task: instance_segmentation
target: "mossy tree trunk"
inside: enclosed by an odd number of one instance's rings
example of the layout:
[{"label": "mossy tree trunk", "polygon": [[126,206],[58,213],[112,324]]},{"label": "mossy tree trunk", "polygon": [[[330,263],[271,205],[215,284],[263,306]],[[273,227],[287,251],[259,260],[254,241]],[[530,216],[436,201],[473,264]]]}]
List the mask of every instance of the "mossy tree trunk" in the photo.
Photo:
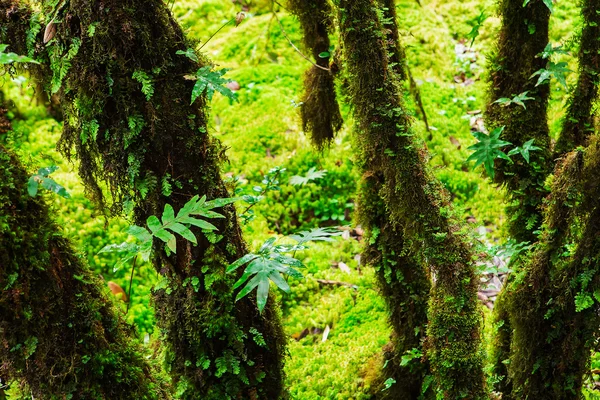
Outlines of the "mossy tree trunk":
[{"label": "mossy tree trunk", "polygon": [[[486,124],[490,131],[499,127],[505,127],[501,138],[517,146],[521,146],[530,139],[534,139],[534,145],[542,149],[530,152],[530,160],[528,164],[522,157],[513,157],[513,164],[503,160],[497,160],[495,181],[506,186],[512,201],[508,209],[509,217],[508,227],[510,236],[519,242],[534,242],[538,239],[535,233],[541,226],[541,208],[544,197],[548,194],[544,187],[544,182],[551,169],[550,140],[546,114],[549,94],[549,84],[536,85],[538,77],[531,77],[535,72],[546,67],[548,60],[540,56],[548,43],[548,29],[550,12],[542,0],[532,0],[525,7],[521,0],[503,0],[498,4],[502,23],[496,51],[490,59],[491,83],[490,103],[486,111]],[[504,105],[494,102],[501,98],[512,98],[525,92],[535,100],[525,101],[526,108],[516,104]],[[504,150],[510,150],[510,146]]]},{"label": "mossy tree trunk", "polygon": [[33,198],[27,193],[28,175],[15,156],[0,145],[0,288],[0,360],[0,375],[16,383],[35,398],[52,399],[167,399],[171,396],[156,369],[145,356],[132,328],[126,323],[102,290],[100,280],[88,270],[48,214],[48,207],[40,196]]},{"label": "mossy tree trunk", "polygon": [[[521,147],[527,140],[534,139],[534,145],[542,149],[530,153],[530,163],[519,157],[513,157],[514,163],[498,160],[495,165],[496,175],[495,181],[506,186],[511,203],[506,209],[509,216],[508,230],[511,237],[518,242],[536,242],[542,219],[542,202],[547,193],[543,183],[551,169],[550,143],[546,112],[549,94],[549,85],[536,86],[537,79],[531,75],[545,67],[548,61],[540,56],[548,43],[549,10],[542,0],[535,0],[524,6],[519,0],[504,0],[498,3],[502,24],[496,51],[490,60],[491,80],[490,101],[486,113],[486,122],[490,131],[496,128],[504,127],[502,139]],[[495,389],[508,397],[513,389],[507,368],[512,338],[511,314],[507,303],[511,299],[510,285],[507,285],[496,301],[493,316],[495,331],[491,352],[492,374],[500,378]],[[501,98],[511,98],[524,93],[533,99],[525,102],[526,108],[515,104],[505,105],[494,102]],[[512,269],[519,269],[520,260],[513,260]]]},{"label": "mossy tree trunk", "polygon": [[[201,57],[198,62],[178,53],[194,47],[185,37],[162,0],[92,1],[73,0],[54,9],[51,0],[42,4],[47,24],[53,15],[56,32],[46,47],[33,42],[35,55],[49,62],[53,75],[37,77],[47,83],[47,89],[58,94],[63,108],[65,123],[59,147],[68,157],[75,156],[80,162],[79,173],[93,199],[118,214],[126,204],[133,204],[136,222],[143,224],[150,215],[160,215],[166,203],[178,211],[193,195],[206,195],[209,199],[229,197],[220,175],[219,164],[225,160],[224,149],[207,131],[207,103],[204,95],[190,105],[194,82],[184,78],[210,63]],[[285,339],[276,307],[270,302],[262,315],[258,311],[254,296],[247,297],[236,303],[232,287],[236,277],[225,273],[227,266],[247,252],[233,206],[228,206],[218,211],[227,217],[214,223],[220,228],[215,236],[196,231],[198,247],[178,237],[177,254],[167,255],[157,242],[154,264],[157,270],[167,281],[167,288],[154,291],[154,303],[158,322],[167,350],[166,361],[179,395],[188,399],[279,399],[283,392],[283,363]],[[112,195],[111,199],[104,198],[102,188],[105,182]],[[0,16],[17,22],[13,11]]]},{"label": "mossy tree trunk", "polygon": [[412,134],[409,117],[405,111],[396,74],[391,71],[388,58],[387,37],[379,16],[378,3],[372,0],[339,0],[340,33],[345,56],[344,63],[349,75],[349,92],[357,123],[355,139],[365,178],[381,176],[383,180],[377,194],[383,199],[391,223],[402,227],[407,250],[417,251],[420,260],[427,263],[435,278],[429,305],[429,317],[426,358],[430,361],[436,389],[444,399],[468,398],[473,399],[487,398],[483,372],[481,340],[481,314],[476,296],[477,286],[472,249],[467,236],[452,216],[447,198],[440,185],[425,167],[425,152]]},{"label": "mossy tree trunk", "polygon": [[[555,168],[553,183],[543,214],[542,234],[530,257],[522,257],[519,262],[520,267],[510,280],[495,311],[497,320],[504,322],[496,339],[498,345],[493,354],[496,372],[506,377],[498,388],[506,399],[538,398],[551,399],[580,399],[584,375],[589,365],[590,353],[597,338],[598,309],[591,295],[598,288],[596,279],[598,252],[597,228],[600,212],[596,206],[598,195],[596,173],[598,166],[598,144],[594,140],[585,150],[564,154],[575,146],[585,143],[593,121],[592,104],[597,98],[597,89],[593,86],[599,71],[597,63],[599,17],[596,11],[600,5],[596,0],[585,0],[583,4],[584,25],[579,56],[580,74],[577,87],[571,98],[556,153],[564,155]],[[501,76],[527,76],[546,65],[529,66],[543,49],[548,33],[536,39],[540,25],[528,36],[523,32],[518,34],[514,18],[522,17],[521,24],[532,21],[532,15],[522,11],[522,4],[505,2],[501,5],[504,25],[499,46],[499,54],[508,54],[519,43],[530,61],[520,61],[521,69],[512,69],[514,58],[507,59],[500,57],[500,71],[492,74],[493,82],[502,82]],[[514,105],[502,111],[497,104],[489,107],[488,115],[498,127],[509,122],[512,130],[522,132],[521,142],[533,138],[539,143],[546,134],[540,130],[530,130],[542,121],[546,121],[546,98],[536,95],[536,101],[527,101],[527,112]],[[532,176],[545,170],[532,160],[529,166],[530,172],[514,169],[507,186],[524,210],[544,195],[542,190],[527,192]],[[511,233],[519,240],[525,239],[517,225],[520,214],[513,214]],[[540,1],[534,15],[542,16],[547,13]],[[530,89],[536,80],[522,83],[523,91]],[[511,182],[524,182],[521,188],[512,187]],[[491,98],[509,97],[506,91]],[[525,121],[515,117],[515,113],[527,116]],[[542,152],[548,153],[550,149],[545,145]],[[536,207],[537,214],[541,214],[541,207]],[[576,248],[573,254],[568,248]],[[525,203],[519,199],[526,196]]]},{"label": "mossy tree trunk", "polygon": [[288,2],[291,12],[298,17],[303,33],[304,47],[311,52],[315,63],[304,75],[304,92],[301,100],[300,113],[304,132],[309,134],[312,142],[320,151],[332,143],[336,133],[341,129],[343,122],[336,97],[334,78],[339,68],[335,62],[331,62],[333,58],[329,33],[333,26],[332,16],[333,12],[329,0],[317,0],[313,1],[297,0],[289,0]]},{"label": "mossy tree trunk", "polygon": [[573,94],[571,95],[561,134],[556,144],[554,151],[557,157],[580,146],[585,145],[587,140],[595,131],[594,114],[593,110],[594,102],[598,96],[598,87],[600,83],[600,39],[600,18],[597,12],[600,6],[600,2],[593,0],[585,0],[582,4],[582,13],[584,26],[580,38],[579,59],[579,71],[578,80]]}]

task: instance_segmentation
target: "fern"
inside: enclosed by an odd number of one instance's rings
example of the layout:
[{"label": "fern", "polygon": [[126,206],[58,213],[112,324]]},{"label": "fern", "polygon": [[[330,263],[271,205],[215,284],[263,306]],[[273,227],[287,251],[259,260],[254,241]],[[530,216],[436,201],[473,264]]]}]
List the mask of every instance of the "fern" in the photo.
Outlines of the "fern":
[{"label": "fern", "polygon": [[301,186],[313,180],[322,178],[326,175],[327,171],[323,170],[316,171],[315,167],[311,167],[305,176],[292,176],[289,181],[290,185]]},{"label": "fern", "polygon": [[207,100],[212,101],[215,90],[231,100],[237,101],[237,97],[235,93],[224,85],[232,81],[221,77],[228,71],[227,69],[213,70],[211,66],[206,66],[201,68],[197,71],[195,76],[186,76],[190,79],[197,81],[192,91],[191,104],[193,104],[196,99],[203,94],[206,94]]},{"label": "fern", "polygon": [[152,97],[154,93],[154,88],[151,75],[150,77],[146,72],[140,70],[136,70],[133,74],[132,78],[143,85],[141,91],[146,96],[146,100],[149,101]]},{"label": "fern", "polygon": [[55,193],[62,197],[66,198],[70,198],[70,194],[66,190],[65,188],[54,181],[54,180],[48,176],[57,170],[58,170],[58,166],[49,166],[51,167],[40,168],[36,174],[32,175],[29,179],[28,184],[28,194],[32,197],[36,197],[40,185],[45,189]]}]

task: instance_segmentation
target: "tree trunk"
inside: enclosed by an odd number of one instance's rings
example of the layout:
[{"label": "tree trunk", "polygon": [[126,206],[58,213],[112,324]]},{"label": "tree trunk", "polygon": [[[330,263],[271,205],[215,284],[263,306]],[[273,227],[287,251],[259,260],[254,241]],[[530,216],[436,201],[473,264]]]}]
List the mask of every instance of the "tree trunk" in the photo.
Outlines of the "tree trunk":
[{"label": "tree trunk", "polygon": [[410,118],[404,110],[398,85],[397,75],[390,70],[384,30],[378,14],[378,3],[372,0],[340,0],[339,7],[340,34],[345,54],[345,64],[350,78],[348,90],[357,122],[356,142],[361,164],[366,168],[363,174],[364,179],[379,176],[384,177],[378,191],[389,213],[390,222],[403,227],[407,251],[414,250],[421,261],[430,267],[435,279],[429,305],[429,319],[426,348],[437,390],[445,400],[461,398],[487,399],[483,371],[483,357],[481,345],[481,314],[476,296],[477,286],[472,253],[467,235],[460,232],[460,226],[452,216],[447,197],[441,186],[425,167],[425,152],[414,139],[410,127]]},{"label": "tree trunk", "polygon": [[0,288],[0,360],[0,376],[9,378],[36,398],[113,399],[169,399],[170,395],[155,368],[143,353],[132,328],[125,322],[100,288],[101,282],[86,268],[48,214],[48,207],[40,196],[33,198],[27,194],[28,175],[13,154],[0,145]]},{"label": "tree trunk", "polygon": [[[184,78],[210,63],[200,56],[198,62],[178,53],[194,47],[185,37],[162,0],[92,1],[73,0],[53,10],[51,1],[43,3],[46,15],[53,15],[56,22],[53,40],[45,47],[36,45],[37,57],[48,60],[53,76],[39,76],[51,92],[57,92],[62,101],[65,124],[59,148],[68,156],[76,156],[80,163],[79,173],[90,195],[100,204],[108,204],[101,187],[106,182],[112,196],[108,209],[115,213],[120,212],[126,204],[133,204],[137,223],[142,225],[150,215],[160,215],[166,203],[178,211],[193,195],[206,195],[209,199],[229,197],[220,175],[219,164],[225,160],[223,146],[207,133],[207,101],[204,95],[190,105],[194,82]],[[154,291],[154,303],[158,322],[167,350],[166,362],[181,398],[226,399],[278,399],[283,393],[283,362],[285,339],[275,304],[270,302],[262,315],[258,312],[254,297],[247,297],[236,303],[232,287],[236,277],[225,273],[227,265],[247,253],[233,205],[218,211],[227,217],[217,223],[219,234],[208,236],[197,230],[198,247],[178,237],[176,254],[169,255],[156,243],[155,268],[167,281],[167,288]],[[186,284],[193,279],[199,282],[197,286]]]}]

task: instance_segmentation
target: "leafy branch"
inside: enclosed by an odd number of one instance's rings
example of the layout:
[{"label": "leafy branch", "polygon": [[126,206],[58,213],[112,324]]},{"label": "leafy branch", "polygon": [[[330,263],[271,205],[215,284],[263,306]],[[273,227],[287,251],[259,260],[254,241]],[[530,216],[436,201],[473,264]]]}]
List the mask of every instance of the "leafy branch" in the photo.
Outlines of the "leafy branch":
[{"label": "leafy branch", "polygon": [[481,28],[488,17],[485,13],[485,11],[482,11],[479,15],[469,22],[469,26],[470,24],[472,28],[471,30],[467,35],[467,39],[471,39],[471,42],[469,47],[472,47],[476,38],[479,36]]},{"label": "leafy branch", "polygon": [[[304,264],[299,260],[295,258],[296,251],[308,249],[305,243],[319,241],[333,241],[332,237],[341,235],[340,231],[328,228],[316,228],[309,231],[304,231],[288,237],[297,243],[275,245],[276,238],[271,238],[266,241],[257,252],[247,254],[230,265],[226,273],[232,273],[245,264],[248,264],[243,274],[234,285],[234,290],[245,284],[236,296],[236,302],[248,295],[255,289],[257,294],[257,305],[260,312],[264,310],[267,302],[271,281],[280,289],[286,293],[292,292],[288,283],[281,274],[300,279],[304,276],[295,268],[305,268]],[[285,255],[293,252],[292,256]]]},{"label": "leafy branch", "polygon": [[243,219],[244,223],[248,223],[254,219],[254,213],[252,209],[254,206],[264,199],[265,194],[271,191],[277,191],[281,190],[279,186],[279,178],[286,170],[284,167],[276,166],[268,171],[261,183],[265,185],[264,187],[257,185],[252,188],[256,195],[245,195],[241,198],[249,205],[242,212],[239,217]]},{"label": "leafy branch", "polygon": [[48,176],[59,169],[57,166],[51,166],[49,167],[45,167],[38,170],[37,174],[32,175],[29,179],[28,184],[28,193],[31,197],[35,197],[37,195],[40,185],[45,189],[55,193],[62,197],[67,198],[67,199],[71,197],[67,190],[52,179]]},{"label": "leafy branch", "polygon": [[549,60],[547,67],[539,70],[532,74],[531,78],[538,76],[538,80],[535,86],[539,86],[550,81],[552,77],[554,78],[567,90],[566,75],[568,73],[573,71],[567,68],[568,63],[564,62],[555,63]]},{"label": "leafy branch", "polygon": [[321,170],[317,171],[315,167],[311,167],[305,176],[292,176],[289,181],[290,184],[296,186],[302,186],[313,180],[322,178],[326,175],[327,171],[325,170]]},{"label": "leafy branch", "polygon": [[[204,94],[206,94],[208,101],[212,100],[215,91],[219,93],[233,101],[237,101],[237,95],[225,85],[233,81],[223,78],[228,69],[213,70],[212,66],[209,65],[199,68],[195,75],[186,75],[185,78],[189,80],[195,80],[196,82],[192,91],[191,102],[190,104],[193,104],[197,98]],[[183,55],[197,62],[197,57],[193,50],[189,49],[186,51],[178,51],[177,54]]]}]

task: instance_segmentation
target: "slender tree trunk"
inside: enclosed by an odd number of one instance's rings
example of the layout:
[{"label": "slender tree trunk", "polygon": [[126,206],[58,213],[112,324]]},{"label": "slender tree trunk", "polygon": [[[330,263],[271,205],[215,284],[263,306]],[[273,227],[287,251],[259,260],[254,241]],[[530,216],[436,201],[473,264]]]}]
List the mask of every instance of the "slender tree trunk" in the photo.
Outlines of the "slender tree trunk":
[{"label": "slender tree trunk", "polygon": [[171,398],[157,371],[143,353],[132,328],[125,322],[100,288],[101,282],[86,268],[48,214],[48,207],[40,196],[33,198],[27,194],[28,176],[16,157],[0,145],[0,288],[0,375],[8,378],[30,392],[34,398],[113,399],[166,399]]},{"label": "slender tree trunk", "polygon": [[431,268],[435,280],[429,305],[429,318],[427,344],[427,357],[430,362],[437,390],[446,399],[468,398],[473,399],[487,398],[484,380],[480,329],[481,317],[476,295],[477,281],[474,270],[473,255],[466,235],[460,232],[460,227],[451,215],[447,199],[440,185],[426,169],[424,160],[425,154],[416,141],[410,128],[410,119],[403,108],[396,75],[390,70],[384,30],[377,11],[378,3],[371,0],[339,0],[340,33],[345,54],[345,64],[350,77],[349,92],[357,122],[356,142],[362,165],[369,168],[362,174],[366,178],[380,175],[384,178],[379,193],[390,213],[390,221],[403,227],[407,249],[417,250],[421,260]]},{"label": "slender tree trunk", "polygon": [[[45,15],[52,15],[55,21],[53,38],[46,46],[36,45],[38,57],[47,59],[53,72],[52,76],[40,76],[51,92],[57,92],[61,100],[65,122],[60,148],[67,156],[76,156],[80,163],[79,173],[92,197],[115,213],[120,212],[126,204],[133,204],[137,222],[141,224],[151,215],[160,215],[166,203],[178,211],[193,195],[206,195],[209,199],[229,197],[220,175],[219,164],[225,160],[224,151],[219,142],[207,134],[206,98],[202,96],[190,105],[194,82],[184,78],[210,63],[200,56],[198,62],[178,53],[194,47],[187,41],[163,0],[91,1],[72,0],[52,8],[53,2],[43,2]],[[228,206],[219,211],[227,217],[215,224],[220,229],[215,236],[196,231],[198,246],[179,238],[177,244],[177,254],[167,255],[157,242],[155,268],[167,281],[167,288],[154,291],[154,302],[158,323],[167,349],[166,362],[180,396],[187,399],[279,399],[283,392],[283,363],[285,339],[275,304],[270,302],[262,315],[258,312],[254,296],[247,297],[236,303],[232,287],[236,277],[225,273],[227,266],[247,252],[233,206]],[[113,196],[106,200],[101,189],[104,182]]]}]

